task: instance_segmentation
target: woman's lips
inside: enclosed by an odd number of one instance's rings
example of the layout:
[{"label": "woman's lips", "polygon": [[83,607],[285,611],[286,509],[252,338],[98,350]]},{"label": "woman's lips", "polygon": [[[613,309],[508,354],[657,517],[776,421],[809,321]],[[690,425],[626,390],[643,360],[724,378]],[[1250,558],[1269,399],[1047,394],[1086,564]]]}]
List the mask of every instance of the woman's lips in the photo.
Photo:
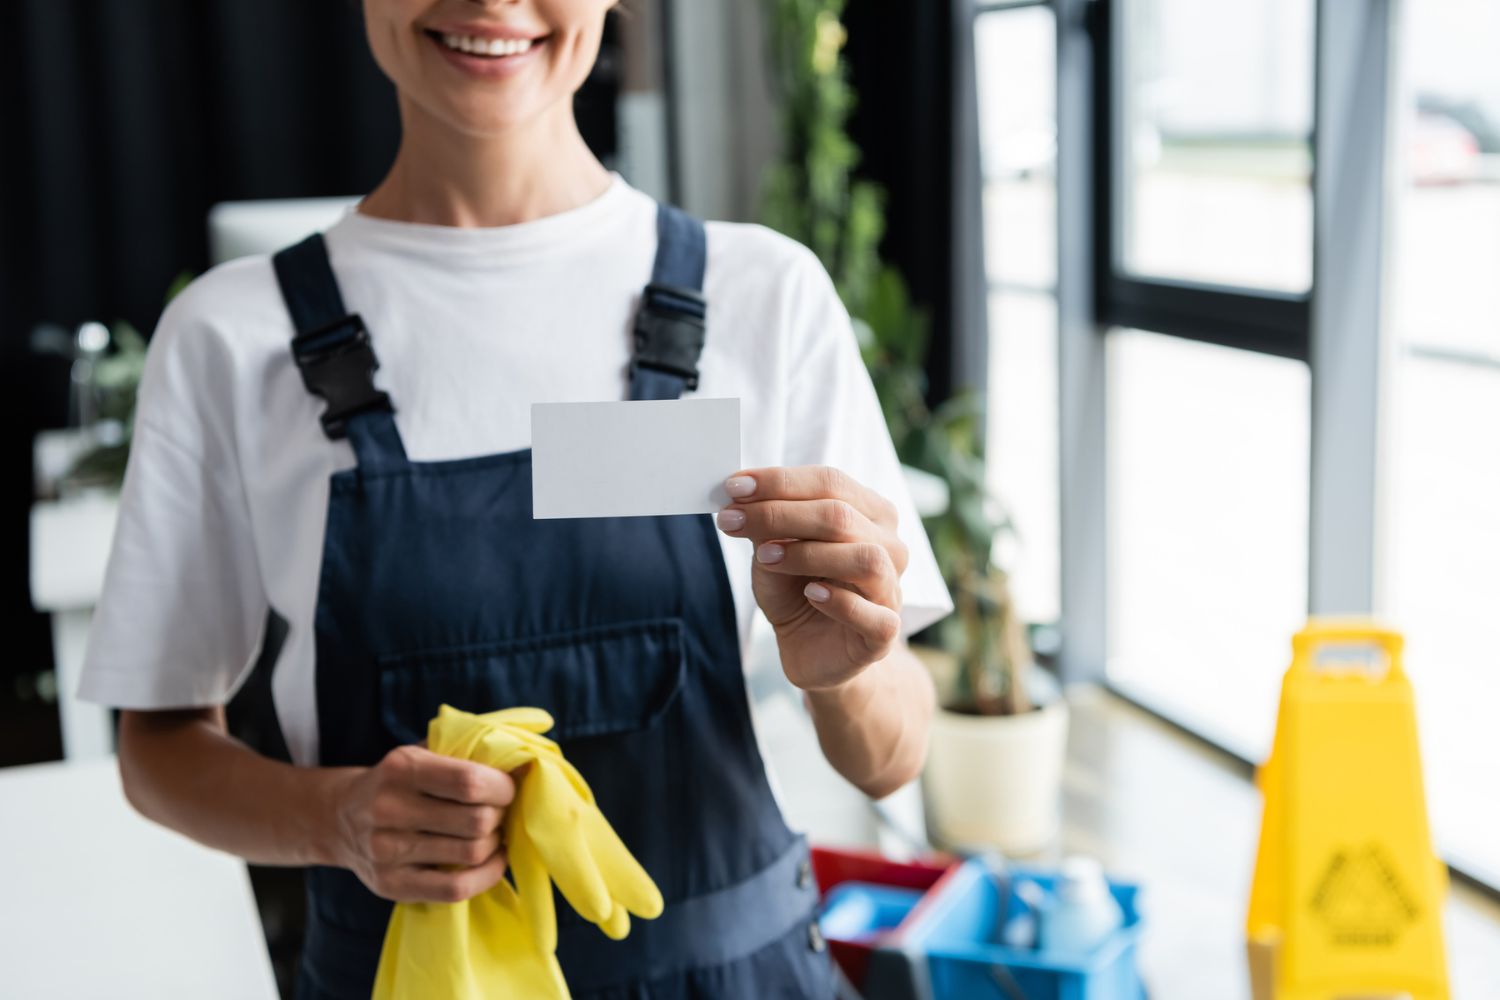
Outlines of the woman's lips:
[{"label": "woman's lips", "polygon": [[544,48],[550,36],[529,37],[512,33],[428,29],[423,32],[449,63],[472,75],[490,78],[505,77],[518,72],[537,58],[538,51]]}]

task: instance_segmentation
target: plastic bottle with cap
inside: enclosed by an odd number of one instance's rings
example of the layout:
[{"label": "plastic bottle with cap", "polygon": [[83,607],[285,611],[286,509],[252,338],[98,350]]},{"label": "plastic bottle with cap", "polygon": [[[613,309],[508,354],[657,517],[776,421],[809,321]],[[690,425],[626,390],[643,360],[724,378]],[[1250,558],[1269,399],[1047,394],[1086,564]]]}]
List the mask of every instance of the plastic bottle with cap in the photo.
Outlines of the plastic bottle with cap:
[{"label": "plastic bottle with cap", "polygon": [[1111,893],[1099,862],[1093,858],[1076,856],[1064,859],[1055,886],[1055,897],[1041,915],[1040,942],[1042,949],[1060,955],[1083,957],[1105,941],[1123,925],[1123,911]]}]

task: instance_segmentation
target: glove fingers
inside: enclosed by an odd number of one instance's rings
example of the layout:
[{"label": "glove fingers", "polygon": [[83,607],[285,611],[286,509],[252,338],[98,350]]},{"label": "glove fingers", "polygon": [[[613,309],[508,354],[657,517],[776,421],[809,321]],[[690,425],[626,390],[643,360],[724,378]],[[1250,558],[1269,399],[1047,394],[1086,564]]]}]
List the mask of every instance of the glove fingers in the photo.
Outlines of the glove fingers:
[{"label": "glove fingers", "polygon": [[535,757],[552,757],[561,760],[562,754],[556,743],[549,739],[525,729],[509,725],[501,726],[486,726],[485,744],[497,752],[514,753],[529,759]]},{"label": "glove fingers", "polygon": [[551,715],[543,709],[531,707],[513,707],[486,714],[483,718],[492,725],[500,725],[513,726],[536,734],[545,733],[553,728],[554,721]]},{"label": "glove fingers", "polygon": [[617,902],[609,917],[606,921],[598,925],[603,932],[610,938],[614,940],[621,940],[628,936],[630,928],[630,920],[628,912]]},{"label": "glove fingers", "polygon": [[547,745],[547,749],[537,754],[539,759],[545,758],[555,765],[559,773],[566,781],[581,802],[592,805],[596,802],[592,791],[576,767],[563,756],[557,745],[547,740],[543,740]]},{"label": "glove fingers", "polygon": [[444,704],[439,708],[439,714],[429,722],[426,747],[435,753],[467,760],[471,755],[474,747],[483,737],[487,729],[479,717]]},{"label": "glove fingers", "polygon": [[560,770],[581,801],[591,806],[595,804],[595,799],[591,789],[572,763],[559,756],[558,761]]},{"label": "glove fingers", "polygon": [[565,761],[557,744],[539,733],[553,726],[552,717],[543,710],[531,708],[511,708],[481,715],[475,715],[444,705],[429,727],[428,747],[435,752],[483,763],[511,772],[537,756],[555,758],[583,791],[587,800],[592,801],[586,786],[573,768]]},{"label": "glove fingers", "polygon": [[536,756],[504,732],[498,730],[485,734],[468,758],[507,772],[513,772],[529,763]]},{"label": "glove fingers", "polygon": [[664,905],[659,889],[637,860],[628,850],[603,815],[596,810],[586,814],[584,836],[590,853],[603,876],[610,895],[632,913],[647,920],[660,916]]},{"label": "glove fingers", "polygon": [[493,890],[525,925],[535,947],[545,956],[556,951],[557,931],[552,882],[572,907],[611,938],[619,940],[630,932],[630,913],[650,920],[664,909],[660,891],[597,808],[592,792],[578,770],[564,758],[557,744],[541,734],[553,728],[553,717],[538,708],[511,708],[476,716],[444,705],[429,729],[429,748],[517,773],[518,791],[505,826],[514,889],[504,881]]},{"label": "glove fingers", "polygon": [[614,906],[608,888],[597,867],[585,836],[583,817],[588,811],[581,806],[574,791],[552,761],[541,758],[527,776],[524,817],[528,836],[537,849],[547,870],[570,905],[586,919],[596,923],[606,920]]},{"label": "glove fingers", "polygon": [[513,771],[536,758],[550,754],[561,755],[554,743],[528,731],[511,726],[481,724],[482,735],[477,742],[477,746],[467,757],[507,771]]},{"label": "glove fingers", "polygon": [[[595,808],[583,806],[575,801],[567,811],[557,806],[557,813],[571,812],[577,819],[581,844],[569,848],[564,858],[553,862],[550,842],[547,848],[548,866],[564,895],[580,914],[610,932],[610,925],[622,934],[628,932],[628,922],[624,910],[650,920],[661,914],[664,904],[658,887],[625,846],[603,815]],[[538,769],[546,773],[546,794],[562,800],[573,789],[571,781],[564,783],[556,768],[539,764]],[[597,878],[607,898],[599,910],[591,912],[577,905],[573,897],[581,892],[595,892],[591,885]]]}]

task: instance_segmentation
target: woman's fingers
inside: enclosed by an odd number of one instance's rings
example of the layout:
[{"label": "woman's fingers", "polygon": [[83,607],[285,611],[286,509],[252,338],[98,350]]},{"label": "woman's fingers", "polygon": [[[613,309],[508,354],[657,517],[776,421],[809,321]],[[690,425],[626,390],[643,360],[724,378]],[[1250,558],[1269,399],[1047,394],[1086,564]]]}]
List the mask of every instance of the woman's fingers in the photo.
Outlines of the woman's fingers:
[{"label": "woman's fingers", "polygon": [[466,805],[422,795],[406,797],[397,808],[398,814],[381,826],[386,829],[404,830],[467,839],[475,839],[487,836],[499,828],[504,813],[503,809],[488,805]]},{"label": "woman's fingers", "polygon": [[479,764],[440,755],[413,745],[403,745],[392,750],[361,779],[362,791],[354,805],[356,829],[362,827],[368,835],[378,830],[414,831],[472,839],[488,836],[498,827],[505,808],[514,800],[514,780],[505,772]]},{"label": "woman's fingers", "polygon": [[811,581],[803,590],[811,605],[828,617],[843,624],[861,636],[865,643],[870,662],[882,659],[889,653],[899,637],[901,629],[900,616],[895,610],[872,601],[851,590],[819,581]]},{"label": "woman's fingers", "polygon": [[796,501],[775,500],[735,504],[720,511],[718,521],[720,528],[732,536],[749,538],[756,541],[789,538],[835,542],[851,542],[873,537],[881,530],[847,501],[831,499]]},{"label": "woman's fingers", "polygon": [[898,582],[899,574],[888,550],[882,545],[872,542],[835,543],[810,541],[779,541],[762,543],[756,550],[756,561],[766,570],[782,574],[832,579],[853,585],[862,595],[887,605],[899,596]]},{"label": "woman's fingers", "polygon": [[513,801],[515,792],[514,782],[509,774],[492,767],[435,753],[420,747],[408,747],[407,763],[412,784],[415,789],[431,796],[463,804],[505,807]]},{"label": "woman's fingers", "polygon": [[453,901],[470,897],[493,886],[504,874],[506,863],[500,828],[505,809],[515,796],[511,776],[496,769],[439,755],[412,744],[391,750],[377,765],[363,770],[347,787],[338,806],[340,830],[340,864],[354,871],[373,892],[392,900]]},{"label": "woman's fingers", "polygon": [[504,851],[497,851],[482,863],[471,867],[457,869],[435,868],[413,866],[403,867],[392,872],[386,882],[392,898],[404,901],[457,902],[471,898],[493,887],[504,877],[507,861]]},{"label": "woman's fingers", "polygon": [[898,576],[906,570],[906,544],[897,537],[894,524],[887,526],[869,519],[858,507],[840,499],[766,499],[766,501],[741,501],[718,510],[718,526],[725,534],[754,541],[777,541],[783,538],[800,538],[805,541],[840,541],[847,544],[874,541],[885,549]]},{"label": "woman's fingers", "polygon": [[[875,523],[844,500],[809,500],[805,501],[766,501],[732,505],[720,511],[718,521],[720,529],[731,536],[748,538],[758,543],[788,540],[815,541],[835,543],[873,543],[884,549],[897,576],[904,572],[908,562],[908,549],[892,529]],[[806,575],[839,575],[810,573]]]},{"label": "woman's fingers", "polygon": [[761,502],[769,500],[813,500],[828,499],[841,500],[851,505],[872,522],[893,530],[897,523],[896,507],[883,496],[837,468],[823,466],[761,467],[742,471],[726,480],[726,490],[734,500]]},{"label": "woman's fingers", "polygon": [[373,859],[377,864],[386,866],[405,865],[441,865],[471,867],[487,862],[501,847],[499,830],[493,831],[475,839],[402,830],[380,830],[373,834],[371,844]]}]

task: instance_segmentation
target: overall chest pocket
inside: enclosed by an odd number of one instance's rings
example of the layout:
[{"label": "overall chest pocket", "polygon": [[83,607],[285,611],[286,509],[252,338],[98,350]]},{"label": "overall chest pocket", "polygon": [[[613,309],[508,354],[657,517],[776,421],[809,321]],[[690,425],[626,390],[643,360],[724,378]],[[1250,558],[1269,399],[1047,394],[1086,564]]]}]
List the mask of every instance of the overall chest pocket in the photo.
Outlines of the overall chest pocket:
[{"label": "overall chest pocket", "polygon": [[682,621],[677,617],[612,624],[479,645],[407,652],[379,658],[382,721],[391,735],[404,744],[425,739],[428,725],[442,703],[477,714],[514,706],[546,709],[555,719],[555,729],[546,735],[563,743],[642,731],[653,727],[679,697],[686,671]]}]

